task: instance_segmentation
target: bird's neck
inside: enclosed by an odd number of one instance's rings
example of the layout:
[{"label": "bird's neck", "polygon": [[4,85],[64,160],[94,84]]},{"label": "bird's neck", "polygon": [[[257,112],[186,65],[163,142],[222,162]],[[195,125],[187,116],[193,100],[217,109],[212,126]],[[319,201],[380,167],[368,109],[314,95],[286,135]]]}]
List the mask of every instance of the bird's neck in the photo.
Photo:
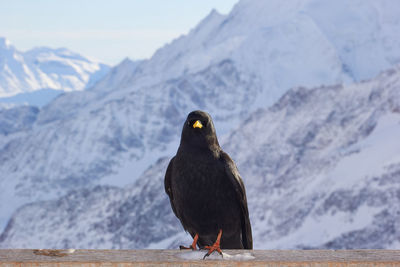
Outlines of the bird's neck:
[{"label": "bird's neck", "polygon": [[178,153],[182,153],[182,151],[185,155],[192,156],[208,156],[216,158],[220,156],[221,149],[217,142],[217,144],[213,144],[205,146],[203,145],[199,145],[191,144],[181,143],[178,149]]}]

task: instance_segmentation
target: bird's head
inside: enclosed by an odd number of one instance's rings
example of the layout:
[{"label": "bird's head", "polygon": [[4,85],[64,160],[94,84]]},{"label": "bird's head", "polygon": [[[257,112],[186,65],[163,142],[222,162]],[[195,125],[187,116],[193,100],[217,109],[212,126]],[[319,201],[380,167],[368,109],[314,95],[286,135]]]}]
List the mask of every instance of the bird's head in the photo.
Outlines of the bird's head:
[{"label": "bird's head", "polygon": [[188,114],[187,118],[183,126],[181,141],[181,145],[189,146],[195,148],[202,148],[206,147],[214,149],[219,146],[213,122],[211,116],[207,113],[203,111],[198,110],[192,112]]}]

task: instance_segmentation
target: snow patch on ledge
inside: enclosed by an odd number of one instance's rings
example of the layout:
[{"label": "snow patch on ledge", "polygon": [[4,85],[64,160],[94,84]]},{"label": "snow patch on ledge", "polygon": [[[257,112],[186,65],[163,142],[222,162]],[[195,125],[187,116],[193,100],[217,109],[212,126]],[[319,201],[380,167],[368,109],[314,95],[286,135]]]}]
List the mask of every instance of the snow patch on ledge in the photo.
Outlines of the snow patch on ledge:
[{"label": "snow patch on ledge", "polygon": [[[204,260],[227,260],[242,261],[253,260],[256,258],[249,252],[231,255],[223,252],[223,256],[222,256],[216,252],[214,252]],[[203,260],[204,255],[208,252],[205,250],[200,250],[202,251],[197,251],[179,252],[178,256],[181,258],[188,260]]]}]

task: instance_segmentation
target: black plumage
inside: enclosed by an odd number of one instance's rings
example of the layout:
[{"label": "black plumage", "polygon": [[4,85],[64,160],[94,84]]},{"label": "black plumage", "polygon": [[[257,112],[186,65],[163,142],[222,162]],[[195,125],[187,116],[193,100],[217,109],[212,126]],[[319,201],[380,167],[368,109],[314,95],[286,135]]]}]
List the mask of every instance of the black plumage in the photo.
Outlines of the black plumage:
[{"label": "black plumage", "polygon": [[252,249],[252,234],[244,185],[234,162],[220,147],[212,120],[208,113],[201,111],[193,111],[188,116],[183,127],[180,144],[176,156],[171,159],[165,175],[165,190],[169,197],[173,211],[180,220],[185,230],[189,232],[195,240],[192,246],[194,250],[196,243],[196,234],[199,234],[197,243],[200,247],[211,246],[216,240],[220,230],[222,230],[222,236],[220,242],[220,249]]}]

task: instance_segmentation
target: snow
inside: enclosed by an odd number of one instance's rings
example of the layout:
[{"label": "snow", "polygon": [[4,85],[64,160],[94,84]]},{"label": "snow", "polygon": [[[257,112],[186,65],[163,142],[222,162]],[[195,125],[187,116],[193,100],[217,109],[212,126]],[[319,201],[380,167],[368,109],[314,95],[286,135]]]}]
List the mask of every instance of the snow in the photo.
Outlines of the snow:
[{"label": "snow", "polygon": [[[384,20],[393,23],[390,27],[400,27],[400,21],[393,18],[394,14],[400,10],[400,6],[396,3],[385,1],[341,1],[334,3],[327,1],[311,1],[307,7],[306,13],[313,18],[326,35],[328,39],[336,48],[343,63],[349,70],[349,74],[357,81],[369,78],[381,70],[388,68],[391,62],[390,58],[397,57],[393,47],[388,47],[386,43],[386,39],[393,41],[392,36],[393,32],[387,32],[386,29],[380,29],[381,24]],[[375,51],[370,54],[369,51]],[[347,23],[351,20],[351,24]],[[328,10],[332,12],[325,12]]]},{"label": "snow", "polygon": [[340,163],[329,173],[328,180],[335,180],[331,183],[331,190],[335,190],[339,188],[351,188],[356,184],[364,177],[370,177],[379,175],[384,172],[389,165],[394,162],[399,162],[400,158],[400,143],[396,141],[400,135],[400,114],[391,113],[381,117],[377,124],[376,129],[365,139],[348,149],[351,150],[354,146],[359,152],[353,153],[348,156],[343,157]]},{"label": "snow", "polygon": [[[203,260],[205,260],[224,260],[243,261],[254,260],[255,258],[250,252],[240,253],[231,255],[222,251],[222,257],[218,252],[214,252],[210,255]],[[202,260],[204,256],[207,252],[206,250],[198,250],[194,251],[186,251],[188,252],[182,251],[177,253],[177,256],[184,259],[189,260]]]},{"label": "snow", "polygon": [[311,216],[307,217],[299,228],[289,235],[283,237],[276,240],[265,240],[259,243],[258,249],[296,249],[296,246],[305,245],[309,247],[319,247],[323,244],[331,240],[345,232],[348,232],[363,229],[368,226],[373,222],[373,216],[383,209],[381,208],[373,208],[365,206],[361,206],[354,214],[349,214],[346,212],[338,212],[333,215],[328,213],[324,216],[315,217]]},{"label": "snow", "polygon": [[223,252],[223,258],[227,260],[242,261],[252,260],[256,258],[250,253],[243,253],[231,255]]},{"label": "snow", "polygon": [[[177,148],[180,144],[176,141],[177,142],[172,142],[168,145],[166,149],[157,154],[153,154],[151,153],[147,154],[142,158],[138,160],[133,164],[129,157],[121,162],[125,165],[120,166],[115,172],[102,178],[99,184],[108,185],[120,186],[122,187],[135,182],[142,173],[149,167],[148,164],[150,162],[154,162],[158,159],[176,153]],[[129,180],[126,178],[129,177]]]}]

